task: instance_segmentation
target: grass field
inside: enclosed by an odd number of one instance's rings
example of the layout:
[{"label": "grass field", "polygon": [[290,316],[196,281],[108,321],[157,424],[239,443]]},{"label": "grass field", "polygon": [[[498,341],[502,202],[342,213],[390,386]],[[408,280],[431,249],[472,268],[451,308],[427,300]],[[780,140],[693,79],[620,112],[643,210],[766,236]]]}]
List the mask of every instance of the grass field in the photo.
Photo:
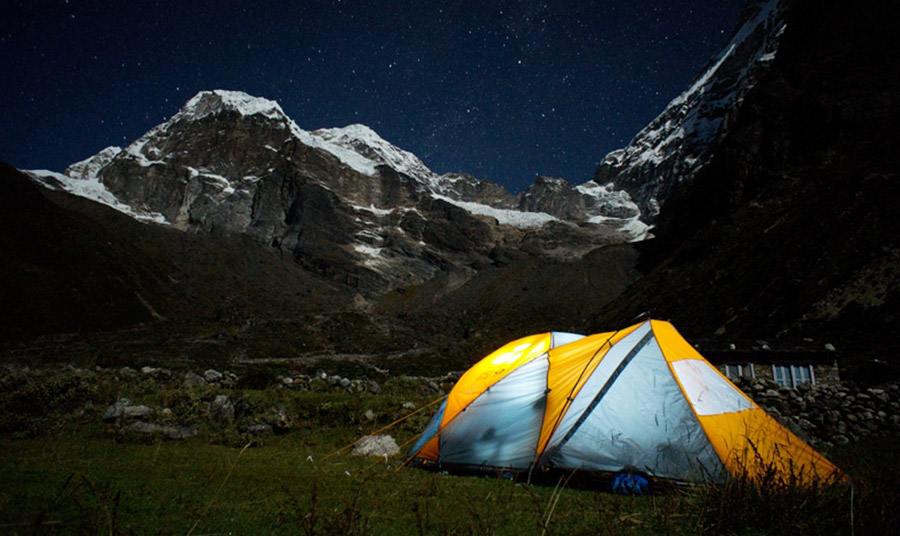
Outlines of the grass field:
[{"label": "grass field", "polygon": [[[235,390],[158,385],[144,381],[94,378],[79,391],[68,375],[50,374],[38,382],[4,382],[1,410],[5,413],[0,441],[0,534],[516,534],[896,534],[900,528],[896,460],[900,452],[898,438],[878,438],[848,445],[827,454],[855,479],[855,486],[832,486],[804,489],[768,482],[760,486],[738,481],[721,486],[694,486],[646,496],[620,496],[601,490],[565,484],[531,485],[494,476],[468,477],[397,467],[403,457],[387,460],[341,454],[324,459],[341,447],[440,395],[407,381],[388,382],[379,394],[289,390],[278,388]],[[119,396],[129,396],[137,403],[171,407],[184,421],[194,423],[201,434],[184,442],[153,439],[100,420],[104,408]],[[240,431],[243,423],[273,404],[286,405],[296,422],[290,434],[251,440]],[[212,425],[203,414],[204,402],[215,392],[226,392],[240,409],[233,422]],[[413,438],[429,418],[426,411],[389,430],[400,444]],[[59,398],[56,381],[73,396]],[[27,413],[32,406],[43,408],[41,415]],[[373,421],[362,416],[368,409],[375,414]]]}]

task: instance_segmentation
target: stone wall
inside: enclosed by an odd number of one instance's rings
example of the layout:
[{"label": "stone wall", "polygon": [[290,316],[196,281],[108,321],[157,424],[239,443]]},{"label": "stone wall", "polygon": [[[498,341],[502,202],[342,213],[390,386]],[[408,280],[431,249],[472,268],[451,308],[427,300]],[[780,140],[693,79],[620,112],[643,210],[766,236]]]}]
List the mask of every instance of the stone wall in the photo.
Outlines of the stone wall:
[{"label": "stone wall", "polygon": [[866,388],[840,383],[819,384],[792,389],[780,387],[772,381],[757,380],[753,381],[742,380],[735,383],[761,407],[797,435],[814,446],[825,447],[857,440],[862,437],[874,435],[900,435],[900,385],[896,383]]}]

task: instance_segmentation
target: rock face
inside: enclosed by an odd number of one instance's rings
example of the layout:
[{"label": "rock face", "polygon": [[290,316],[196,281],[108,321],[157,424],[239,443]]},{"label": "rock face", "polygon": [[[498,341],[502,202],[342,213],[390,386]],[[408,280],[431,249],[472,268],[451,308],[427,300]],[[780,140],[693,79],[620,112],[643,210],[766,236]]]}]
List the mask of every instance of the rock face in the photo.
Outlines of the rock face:
[{"label": "rock face", "polygon": [[672,101],[658,117],[636,135],[627,147],[611,152],[602,160],[595,173],[594,181],[598,184],[613,183],[616,188],[627,191],[640,208],[643,221],[651,222],[674,191],[690,185],[697,172],[705,166],[727,132],[746,93],[768,69],[775,56],[780,38],[785,28],[784,16],[787,2],[783,0],[758,0],[748,2],[728,43],[712,60],[686,91]]},{"label": "rock face", "polygon": [[[310,272],[348,285],[370,295],[427,280],[442,272],[469,272],[492,264],[502,251],[521,249],[523,238],[532,231],[566,238],[547,250],[529,250],[536,256],[579,256],[599,246],[644,238],[648,228],[637,221],[638,211],[623,192],[612,192],[591,182],[576,188],[561,180],[541,178],[522,195],[512,195],[501,186],[463,174],[436,175],[414,155],[390,144],[365,125],[307,131],[297,127],[276,102],[233,91],[216,90],[198,93],[176,115],[121,150],[109,147],[94,157],[69,167],[65,174],[32,172],[42,184],[100,200],[137,218],[187,231],[217,234],[244,234],[291,257]],[[576,237],[574,249],[562,252],[557,245]]]},{"label": "rock face", "polygon": [[824,339],[851,350],[854,359],[876,358],[893,362],[893,337],[900,327],[900,220],[895,202],[900,196],[897,160],[900,143],[896,125],[900,123],[900,73],[893,67],[900,59],[900,51],[883,47],[900,32],[900,7],[895,3],[869,3],[856,7],[797,0],[791,3],[778,51],[768,70],[744,96],[740,108],[708,164],[695,175],[691,190],[672,195],[657,220],[661,227],[651,253],[642,259],[650,267],[646,276],[628,290],[628,299],[610,303],[595,326],[622,325],[645,310],[669,319],[688,337],[758,338],[769,336]]}]

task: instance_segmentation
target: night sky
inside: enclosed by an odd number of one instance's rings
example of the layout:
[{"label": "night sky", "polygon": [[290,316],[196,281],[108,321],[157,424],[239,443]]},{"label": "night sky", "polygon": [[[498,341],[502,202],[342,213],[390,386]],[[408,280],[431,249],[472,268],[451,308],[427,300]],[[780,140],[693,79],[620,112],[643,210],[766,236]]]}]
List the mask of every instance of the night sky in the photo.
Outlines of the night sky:
[{"label": "night sky", "polygon": [[724,42],[736,22],[744,0],[474,1],[298,1],[294,2],[200,1],[3,0],[0,4],[0,159],[23,169],[45,168],[57,171],[110,145],[125,145],[174,114],[192,96],[203,89],[232,89],[275,100],[300,127],[309,130],[360,123],[372,126],[383,138],[419,156],[434,172],[464,171],[520,192],[540,173],[580,183],[591,178],[599,159],[626,143],[686,87]]}]

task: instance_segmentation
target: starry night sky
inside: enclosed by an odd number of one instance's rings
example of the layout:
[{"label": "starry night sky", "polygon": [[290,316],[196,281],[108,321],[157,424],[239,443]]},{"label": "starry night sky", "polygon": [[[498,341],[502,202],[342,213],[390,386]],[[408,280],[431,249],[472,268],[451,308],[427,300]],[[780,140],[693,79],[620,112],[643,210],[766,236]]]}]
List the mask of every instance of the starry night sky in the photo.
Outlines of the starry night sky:
[{"label": "starry night sky", "polygon": [[0,6],[0,159],[23,169],[45,168],[57,171],[110,145],[125,145],[177,112],[190,97],[203,89],[233,89],[276,100],[300,127],[308,130],[358,123],[369,125],[388,141],[419,156],[434,172],[464,171],[520,192],[540,173],[580,183],[591,178],[596,165],[609,151],[622,147],[684,89],[722,45],[738,19],[743,0],[473,1],[273,1],[4,0]]}]

